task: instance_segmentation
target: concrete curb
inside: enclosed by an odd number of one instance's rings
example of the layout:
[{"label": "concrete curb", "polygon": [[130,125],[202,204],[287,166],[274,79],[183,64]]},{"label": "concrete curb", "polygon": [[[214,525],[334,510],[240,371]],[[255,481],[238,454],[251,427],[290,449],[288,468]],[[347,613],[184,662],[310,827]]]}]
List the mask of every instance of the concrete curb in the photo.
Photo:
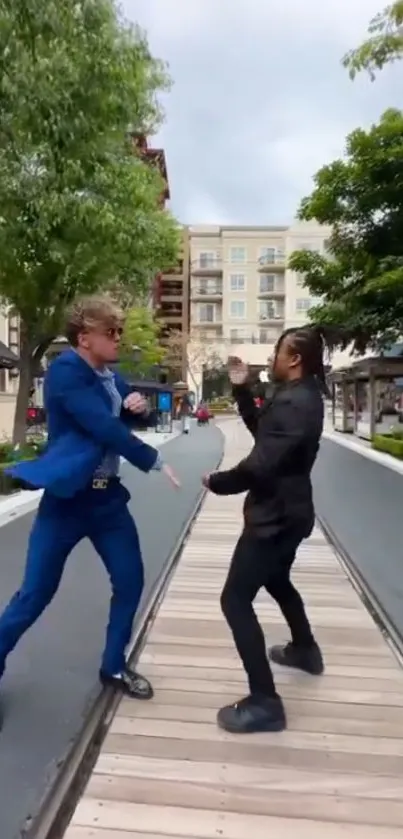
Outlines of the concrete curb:
[{"label": "concrete curb", "polygon": [[327,439],[364,457],[403,475],[403,463],[389,455],[381,453],[364,444],[353,439],[341,432],[334,432],[324,431],[322,437]]}]

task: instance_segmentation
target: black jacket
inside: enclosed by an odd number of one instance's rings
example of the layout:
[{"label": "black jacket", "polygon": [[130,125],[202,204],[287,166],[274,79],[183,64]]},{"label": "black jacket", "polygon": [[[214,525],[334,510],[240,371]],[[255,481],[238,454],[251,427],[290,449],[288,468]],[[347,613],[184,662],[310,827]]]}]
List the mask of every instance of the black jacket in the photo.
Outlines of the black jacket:
[{"label": "black jacket", "polygon": [[310,475],[318,452],[323,426],[324,406],[319,388],[314,378],[306,378],[277,387],[259,410],[255,406],[252,394],[246,386],[234,388],[234,394],[242,419],[254,438],[255,444],[250,454],[235,467],[227,471],[214,473],[210,480],[210,488],[213,493],[227,495],[248,492],[244,506],[245,529],[262,538],[268,538],[286,529],[295,527],[301,534],[301,538],[309,536],[314,524],[314,513]]}]

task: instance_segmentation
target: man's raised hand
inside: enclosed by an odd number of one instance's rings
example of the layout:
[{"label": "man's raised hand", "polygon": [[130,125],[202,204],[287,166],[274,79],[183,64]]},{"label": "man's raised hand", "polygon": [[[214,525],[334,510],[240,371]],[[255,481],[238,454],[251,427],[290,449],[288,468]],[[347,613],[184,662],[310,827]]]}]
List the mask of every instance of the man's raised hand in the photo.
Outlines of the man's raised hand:
[{"label": "man's raised hand", "polygon": [[236,357],[231,357],[228,362],[228,370],[230,382],[234,385],[241,385],[245,384],[249,376],[249,372],[248,365],[246,364],[240,359]]}]

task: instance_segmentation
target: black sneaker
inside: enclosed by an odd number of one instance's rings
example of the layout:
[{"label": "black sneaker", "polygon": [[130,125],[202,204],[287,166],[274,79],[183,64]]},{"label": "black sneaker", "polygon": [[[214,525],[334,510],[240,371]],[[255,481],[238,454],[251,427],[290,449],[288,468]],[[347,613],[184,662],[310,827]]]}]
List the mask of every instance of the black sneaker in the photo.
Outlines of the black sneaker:
[{"label": "black sneaker", "polygon": [[217,714],[217,722],[219,727],[231,733],[236,734],[262,732],[280,732],[286,728],[286,719],[284,707],[281,698],[277,695],[273,697],[259,696],[249,696],[232,705],[223,707]]},{"label": "black sneaker", "polygon": [[311,675],[320,676],[324,671],[324,664],[322,654],[320,648],[315,642],[309,647],[301,647],[294,645],[291,641],[285,645],[277,645],[270,648],[268,652],[270,660],[279,665],[295,669],[301,670]]},{"label": "black sneaker", "polygon": [[100,679],[103,684],[112,686],[126,695],[132,698],[146,700],[153,698],[154,692],[151,684],[146,678],[127,668],[118,676],[113,676],[100,672]]}]

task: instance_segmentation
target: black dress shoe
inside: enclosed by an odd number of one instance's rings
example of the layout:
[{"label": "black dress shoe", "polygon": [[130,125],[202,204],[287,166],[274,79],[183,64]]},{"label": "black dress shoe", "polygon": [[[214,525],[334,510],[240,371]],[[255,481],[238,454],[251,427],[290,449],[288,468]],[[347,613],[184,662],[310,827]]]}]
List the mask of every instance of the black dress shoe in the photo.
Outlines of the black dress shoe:
[{"label": "black dress shoe", "polygon": [[146,700],[153,698],[154,692],[151,684],[146,678],[127,668],[119,675],[115,675],[111,676],[100,671],[100,679],[103,684],[112,686],[126,695],[132,698]]},{"label": "black dress shoe", "polygon": [[324,671],[324,664],[322,654],[320,648],[315,642],[308,647],[298,646],[291,642],[285,645],[280,645],[274,646],[269,649],[269,656],[270,660],[282,666],[301,670],[311,675],[321,675]]},{"label": "black dress shoe", "polygon": [[262,732],[280,732],[286,728],[286,717],[284,707],[281,698],[277,695],[273,697],[251,695],[232,705],[223,707],[218,713],[217,722],[220,728],[235,734]]}]

